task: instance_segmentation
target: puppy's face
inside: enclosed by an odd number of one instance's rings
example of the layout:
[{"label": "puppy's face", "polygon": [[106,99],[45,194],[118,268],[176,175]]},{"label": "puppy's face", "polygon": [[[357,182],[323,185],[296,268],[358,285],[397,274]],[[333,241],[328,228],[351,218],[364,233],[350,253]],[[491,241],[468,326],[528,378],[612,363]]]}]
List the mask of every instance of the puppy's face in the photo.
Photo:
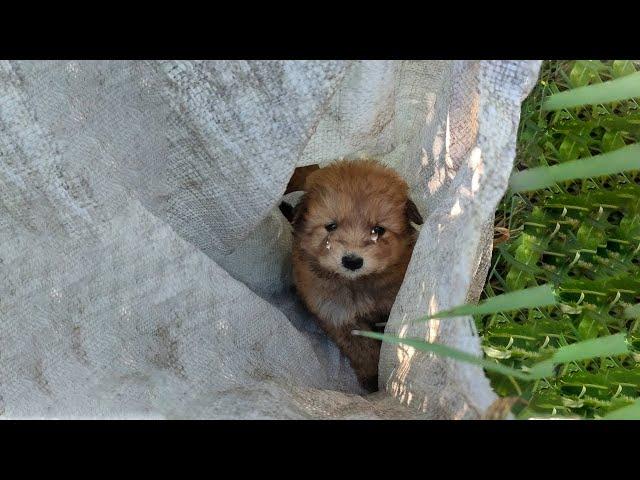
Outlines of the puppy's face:
[{"label": "puppy's face", "polygon": [[412,249],[415,238],[415,230],[410,223],[422,224],[422,219],[415,205],[408,197],[408,186],[398,174],[374,161],[341,161],[314,172],[306,179],[305,194],[296,207],[293,220],[295,239],[304,256],[316,270],[354,280],[372,274],[378,274],[400,263]]}]

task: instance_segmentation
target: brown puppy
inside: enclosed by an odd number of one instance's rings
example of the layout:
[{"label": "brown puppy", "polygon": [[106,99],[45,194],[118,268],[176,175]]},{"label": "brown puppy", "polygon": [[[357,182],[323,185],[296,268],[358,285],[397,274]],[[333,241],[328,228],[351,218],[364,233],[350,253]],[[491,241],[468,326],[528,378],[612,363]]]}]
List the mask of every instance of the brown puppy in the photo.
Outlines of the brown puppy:
[{"label": "brown puppy", "polygon": [[375,323],[386,321],[404,277],[417,236],[416,230],[410,223],[422,224],[422,219],[414,203],[408,198],[408,185],[396,172],[374,161],[361,160],[357,161],[341,161],[313,172],[306,178],[304,195],[291,213],[294,232],[293,257],[293,274],[297,292],[323,329],[349,359],[362,386],[371,391],[377,390],[380,341],[352,335],[352,330],[376,330]]}]

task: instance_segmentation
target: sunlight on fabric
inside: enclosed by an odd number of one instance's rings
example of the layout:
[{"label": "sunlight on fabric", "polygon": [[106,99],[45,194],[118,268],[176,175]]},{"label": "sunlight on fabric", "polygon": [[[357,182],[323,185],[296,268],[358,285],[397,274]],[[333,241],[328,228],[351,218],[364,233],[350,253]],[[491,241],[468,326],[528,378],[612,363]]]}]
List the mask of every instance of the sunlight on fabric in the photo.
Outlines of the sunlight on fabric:
[{"label": "sunlight on fabric", "polygon": [[[431,319],[427,324],[429,329],[427,341],[431,343],[436,341],[439,332],[440,326],[440,321],[437,319]],[[435,295],[432,295],[429,304],[429,314],[437,313],[438,309],[438,304]]]},{"label": "sunlight on fabric", "polygon": [[461,214],[462,212],[462,207],[461,209],[459,198],[455,203],[450,212],[451,217],[455,217]]},{"label": "sunlight on fabric", "polygon": [[484,172],[484,164],[482,160],[481,150],[477,146],[472,151],[469,161],[469,165],[474,172],[472,178],[471,189],[472,195],[479,191],[480,185],[480,180]]}]

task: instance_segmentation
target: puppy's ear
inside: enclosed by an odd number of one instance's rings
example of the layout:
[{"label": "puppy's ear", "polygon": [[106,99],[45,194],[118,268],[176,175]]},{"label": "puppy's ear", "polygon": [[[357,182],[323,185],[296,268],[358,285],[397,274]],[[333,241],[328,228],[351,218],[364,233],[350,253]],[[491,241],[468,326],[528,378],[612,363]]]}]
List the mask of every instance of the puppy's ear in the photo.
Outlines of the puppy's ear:
[{"label": "puppy's ear", "polygon": [[407,199],[406,207],[406,214],[409,221],[418,225],[422,225],[424,222],[422,217],[416,205],[411,199]]},{"label": "puppy's ear", "polygon": [[295,207],[293,209],[292,219],[291,222],[295,230],[299,228],[303,225],[305,216],[307,212],[308,204],[308,197],[305,193],[299,200]]},{"label": "puppy's ear", "polygon": [[283,201],[283,202],[280,203],[279,208],[281,212],[284,216],[290,223],[293,221],[294,209],[289,203]]},{"label": "puppy's ear", "polygon": [[306,179],[312,172],[319,169],[319,165],[316,164],[308,166],[295,168],[294,172],[289,182],[285,191],[285,195],[291,192],[304,190]]},{"label": "puppy's ear", "polygon": [[306,195],[303,195],[299,200],[295,207],[293,207],[288,203],[284,201],[280,203],[279,208],[282,213],[289,222],[296,228],[302,225],[306,211],[307,207],[307,202]]}]

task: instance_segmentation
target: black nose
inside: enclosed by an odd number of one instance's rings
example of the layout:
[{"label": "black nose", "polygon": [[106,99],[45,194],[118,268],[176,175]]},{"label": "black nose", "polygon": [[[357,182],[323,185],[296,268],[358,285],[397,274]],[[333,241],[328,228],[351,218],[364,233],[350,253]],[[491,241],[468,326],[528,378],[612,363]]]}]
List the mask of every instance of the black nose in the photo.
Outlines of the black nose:
[{"label": "black nose", "polygon": [[351,254],[350,255],[346,255],[342,257],[342,263],[344,267],[350,270],[356,270],[362,267],[363,263],[363,259],[361,257]]}]

